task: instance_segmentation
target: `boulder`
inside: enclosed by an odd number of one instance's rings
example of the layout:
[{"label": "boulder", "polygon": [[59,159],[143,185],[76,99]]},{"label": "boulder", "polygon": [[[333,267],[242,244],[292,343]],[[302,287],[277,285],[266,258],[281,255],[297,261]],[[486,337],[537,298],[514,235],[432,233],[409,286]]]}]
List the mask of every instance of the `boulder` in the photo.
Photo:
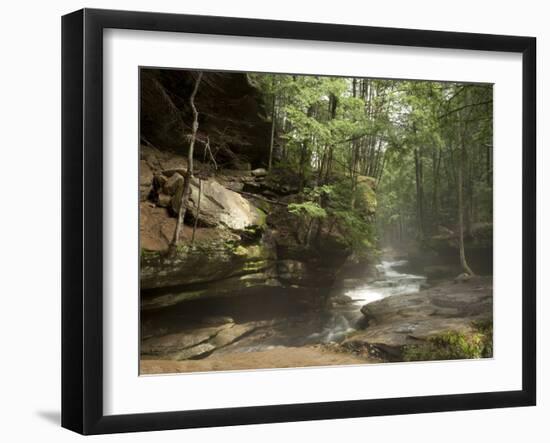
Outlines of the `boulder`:
[{"label": "boulder", "polygon": [[458,268],[456,265],[443,265],[439,264],[437,265],[432,265],[424,266],[422,272],[427,278],[432,279],[438,279],[447,278],[457,274],[456,273]]},{"label": "boulder", "polygon": [[251,173],[253,177],[263,177],[267,175],[267,170],[264,168],[259,168],[252,170]]},{"label": "boulder", "polygon": [[238,192],[243,190],[244,186],[244,184],[240,181],[225,181],[227,182],[223,183],[224,187],[232,191]]},{"label": "boulder", "polygon": [[187,169],[187,158],[180,154],[180,152],[173,153],[160,151],[157,151],[157,157],[160,168],[166,176],[172,175],[173,173],[177,172],[184,176]]},{"label": "boulder", "polygon": [[160,169],[160,163],[158,159],[158,154],[160,154],[160,151],[153,147],[149,145],[145,144],[140,144],[140,160],[145,161],[153,169]]},{"label": "boulder", "polygon": [[232,322],[216,327],[211,327],[185,330],[181,332],[170,334],[163,336],[150,338],[142,341],[141,348],[142,356],[159,357],[163,359],[180,360],[196,359],[205,357],[216,350],[227,346],[260,327],[265,325],[261,322],[253,322],[241,324],[236,324]]},{"label": "boulder", "polygon": [[169,216],[167,209],[158,206],[158,201],[156,205],[151,202],[140,202],[140,252],[141,260],[146,262],[153,257],[158,257],[162,252],[168,248],[170,240],[172,239],[176,224],[176,219]]},{"label": "boulder", "polygon": [[167,180],[167,177],[162,174],[158,173],[154,175],[153,186],[158,190],[162,190]]},{"label": "boulder", "polygon": [[152,170],[146,161],[140,159],[140,200],[143,201],[147,200],[151,191],[154,175]]},{"label": "boulder", "polygon": [[384,354],[391,360],[400,360],[406,346],[426,343],[430,338],[449,333],[469,335],[475,334],[475,323],[492,321],[492,287],[491,280],[486,278],[477,278],[461,284],[447,283],[415,294],[391,296],[364,306],[361,310],[369,326],[349,337],[343,342],[344,346],[352,348],[375,348]]},{"label": "boulder", "polygon": [[220,326],[202,328],[180,332],[147,339],[141,342],[141,353],[145,355],[161,356],[178,352],[188,348],[194,347],[209,340],[217,334],[225,329],[232,327],[234,323],[227,323]]},{"label": "boulder", "polygon": [[358,179],[356,197],[357,195],[356,204],[356,208],[362,212],[365,217],[371,216],[376,213],[377,203],[375,188],[376,181],[371,177],[363,176],[359,176]]},{"label": "boulder", "polygon": [[157,205],[161,207],[166,208],[170,207],[172,199],[173,198],[169,195],[165,194],[159,194],[158,198]]},{"label": "boulder", "polygon": [[175,168],[171,168],[163,169],[162,173],[167,177],[170,177],[174,175],[174,174],[178,174],[182,176],[182,177],[186,175],[186,168],[180,167],[173,167]]},{"label": "boulder", "polygon": [[349,304],[353,302],[353,299],[349,296],[342,294],[341,294],[334,296],[330,297],[329,301],[334,305],[345,305]]},{"label": "boulder", "polygon": [[176,172],[171,175],[167,177],[170,177],[166,181],[163,186],[163,190],[165,194],[172,196],[179,190],[179,188],[183,186],[184,180],[183,176],[177,172]]},{"label": "boulder", "polygon": [[[271,288],[282,286],[272,268],[269,268],[258,271],[247,272],[245,265],[244,275],[231,276],[221,280],[207,282],[202,285],[191,287],[183,287],[177,288],[170,292],[160,295],[156,295],[142,298],[141,307],[143,311],[163,308],[199,298],[203,299],[246,294],[262,293]],[[236,266],[232,271],[235,272],[242,268]],[[208,274],[199,273],[205,278],[208,278]],[[265,264],[269,267],[269,262]]]},{"label": "boulder", "polygon": [[220,348],[228,345],[243,337],[245,335],[257,329],[258,325],[253,322],[249,323],[241,324],[236,324],[229,328],[225,329],[221,331],[214,337],[210,341],[211,344],[215,346],[215,348]]},{"label": "boulder", "polygon": [[[141,258],[140,279],[140,285],[143,290],[156,288],[189,285],[194,287],[187,289],[183,288],[176,292],[143,300],[143,308],[147,305],[151,307],[175,304],[183,300],[196,298],[207,292],[211,294],[223,294],[232,289],[238,289],[239,283],[244,288],[268,283],[273,280],[274,276],[264,274],[274,266],[275,251],[270,245],[264,244],[246,246],[232,246],[230,242],[222,239],[201,244],[200,248],[181,247],[175,256],[167,256],[160,254],[143,254]],[[167,229],[166,235],[169,239],[173,230]],[[175,218],[169,218],[173,223],[170,228],[175,225]],[[256,277],[247,278],[248,274]]]},{"label": "boulder", "polygon": [[[203,179],[201,186],[201,192],[200,211],[198,218],[202,225],[212,227],[225,227],[234,230],[243,230],[248,227],[259,225],[262,220],[262,216],[256,207],[238,193],[227,189],[214,179]],[[197,211],[199,196],[199,179],[193,178],[190,185],[189,209],[193,218],[197,218]],[[183,180],[178,186],[173,198],[171,207],[174,212],[178,213],[181,200],[181,195],[183,191]]]}]

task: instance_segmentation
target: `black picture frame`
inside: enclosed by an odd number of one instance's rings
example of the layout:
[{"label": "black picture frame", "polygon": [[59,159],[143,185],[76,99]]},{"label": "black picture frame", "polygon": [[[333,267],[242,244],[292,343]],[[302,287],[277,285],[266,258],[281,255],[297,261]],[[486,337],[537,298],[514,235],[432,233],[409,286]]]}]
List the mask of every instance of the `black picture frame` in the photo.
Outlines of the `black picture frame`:
[{"label": "black picture frame", "polygon": [[[64,16],[62,20],[62,426],[83,434],[95,434],[340,418],[525,406],[536,405],[536,115],[536,38],[525,37],[401,29],[173,14],[83,9]],[[103,30],[107,28],[308,40],[508,52],[522,54],[523,77],[522,118],[523,265],[522,276],[522,390],[478,393],[264,406],[121,415],[103,415],[103,336],[102,332],[103,202],[102,198],[103,154],[102,146],[103,128]]]}]

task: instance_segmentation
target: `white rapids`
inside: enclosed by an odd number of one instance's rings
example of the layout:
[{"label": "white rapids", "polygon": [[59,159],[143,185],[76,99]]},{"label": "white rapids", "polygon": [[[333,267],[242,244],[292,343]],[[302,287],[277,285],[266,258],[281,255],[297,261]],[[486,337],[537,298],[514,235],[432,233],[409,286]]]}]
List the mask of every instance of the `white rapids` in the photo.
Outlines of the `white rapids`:
[{"label": "white rapids", "polygon": [[376,280],[355,280],[355,286],[347,289],[340,289],[337,293],[351,297],[351,302],[341,305],[333,305],[321,314],[322,318],[318,319],[319,313],[315,312],[309,314],[316,325],[313,330],[309,328],[307,315],[302,318],[303,323],[307,329],[306,333],[300,326],[300,321],[292,325],[296,328],[283,333],[279,332],[262,338],[260,342],[252,335],[250,341],[246,338],[217,352],[221,353],[234,351],[237,346],[239,352],[255,352],[290,346],[303,346],[322,343],[337,343],[342,341],[351,333],[362,327],[361,322],[364,317],[360,310],[364,305],[390,296],[397,295],[413,294],[419,291],[426,278],[422,276],[404,273],[397,270],[407,265],[407,261],[383,261],[377,266],[379,274]]},{"label": "white rapids", "polygon": [[363,305],[394,295],[403,295],[415,293],[419,291],[421,286],[427,279],[422,276],[398,272],[394,268],[408,264],[404,259],[399,261],[382,261],[377,267],[381,274],[381,278],[374,282],[365,284],[348,290],[345,294],[353,299],[354,303]]},{"label": "white rapids", "polygon": [[354,326],[362,316],[360,309],[365,305],[384,298],[395,295],[403,295],[417,293],[425,282],[426,278],[422,276],[399,272],[394,268],[403,266],[407,264],[407,260],[400,260],[398,261],[382,261],[377,267],[380,273],[380,277],[376,281],[362,284],[347,290],[344,294],[352,298],[352,302],[349,305],[337,308],[333,308],[331,316],[322,331],[309,336],[309,339],[315,340],[326,343],[333,342],[337,342],[345,338],[346,335],[355,330]]}]

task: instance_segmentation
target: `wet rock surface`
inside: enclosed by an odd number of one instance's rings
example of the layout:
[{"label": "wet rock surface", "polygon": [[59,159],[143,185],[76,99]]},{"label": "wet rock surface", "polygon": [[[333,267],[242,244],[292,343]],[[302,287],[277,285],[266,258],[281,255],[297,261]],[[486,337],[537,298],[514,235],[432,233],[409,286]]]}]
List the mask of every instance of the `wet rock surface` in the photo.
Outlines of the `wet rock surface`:
[{"label": "wet rock surface", "polygon": [[268,326],[271,322],[251,322],[243,324],[236,324],[232,322],[213,327],[202,327],[184,330],[180,332],[172,334],[164,335],[143,340],[141,346],[141,353],[142,357],[175,360],[183,360],[203,358],[215,351],[229,345],[239,339],[257,329]]},{"label": "wet rock surface", "polygon": [[391,358],[398,359],[407,345],[417,345],[441,334],[452,332],[468,336],[476,331],[476,323],[492,321],[492,279],[488,277],[474,277],[467,281],[442,283],[432,288],[414,294],[396,295],[365,305],[361,310],[368,324],[366,328],[351,335],[341,345],[351,347],[375,347]]},{"label": "wet rock surface", "polygon": [[[321,296],[303,288],[277,287],[267,290],[261,278],[258,282],[258,292],[242,290],[232,291],[230,297],[202,298],[141,311],[147,327],[142,332],[142,362],[152,360],[141,368],[145,371],[184,372],[212,368],[219,370],[250,367],[288,367],[294,359],[289,356],[287,362],[283,357],[285,350],[317,348],[310,357],[295,365],[300,366],[320,365],[327,361],[325,351],[332,353],[331,359],[338,364],[369,363],[385,361],[403,361],[405,348],[425,343],[442,334],[460,334],[467,337],[476,335],[476,322],[492,322],[492,293],[491,278],[477,277],[455,283],[451,280],[435,283],[428,289],[424,289],[425,281],[423,277],[396,270],[402,261],[379,263],[378,280],[369,273],[355,279],[347,279],[330,293]],[[180,361],[175,366],[162,361]]]}]

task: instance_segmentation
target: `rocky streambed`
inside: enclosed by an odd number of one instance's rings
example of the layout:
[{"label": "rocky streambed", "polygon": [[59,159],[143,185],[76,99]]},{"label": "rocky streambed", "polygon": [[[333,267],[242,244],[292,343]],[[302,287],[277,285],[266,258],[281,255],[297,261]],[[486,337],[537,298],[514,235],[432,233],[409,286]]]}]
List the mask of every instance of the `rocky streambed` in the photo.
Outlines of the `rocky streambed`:
[{"label": "rocky streambed", "polygon": [[[446,280],[428,283],[425,277],[407,272],[407,261],[387,261],[378,264],[379,275],[344,279],[334,288],[323,306],[314,306],[278,288],[268,295],[214,300],[208,302],[204,300],[165,312],[153,311],[143,317],[146,332],[142,336],[142,373],[248,369],[271,367],[292,367],[358,364],[417,359],[431,359],[429,354],[418,352],[435,346],[446,349],[449,343],[436,341],[453,334],[468,343],[479,339],[481,328],[492,322],[492,286],[490,277],[477,277],[464,281]],[[460,358],[460,355],[442,353],[437,349],[434,358]]]},{"label": "rocky streambed", "polygon": [[[489,347],[478,343],[489,334],[487,325],[492,324],[492,289],[490,276],[455,282],[456,271],[412,264],[389,256],[379,262],[356,260],[342,235],[335,230],[319,228],[311,245],[303,242],[307,227],[287,210],[287,205],[297,200],[295,177],[282,170],[266,173],[264,169],[216,170],[215,174],[204,164],[197,162],[197,175],[191,183],[188,217],[175,255],[165,254],[175,226],[175,216],[182,189],[185,159],[179,155],[143,145],[141,149],[140,203],[141,281],[141,373],[175,372],[355,364],[413,359],[432,359],[489,356]],[[364,217],[372,217],[376,202],[369,180],[362,180]],[[460,345],[458,351],[448,344],[450,340]]]}]

